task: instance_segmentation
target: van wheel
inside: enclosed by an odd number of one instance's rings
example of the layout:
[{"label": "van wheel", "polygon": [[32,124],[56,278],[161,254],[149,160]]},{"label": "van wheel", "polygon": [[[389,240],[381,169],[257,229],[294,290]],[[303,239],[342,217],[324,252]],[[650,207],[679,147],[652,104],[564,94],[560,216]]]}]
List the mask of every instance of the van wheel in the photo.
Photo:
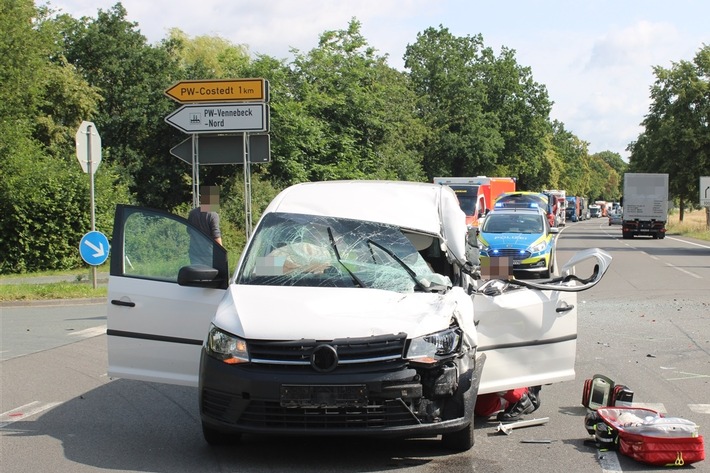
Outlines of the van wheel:
[{"label": "van wheel", "polygon": [[202,426],[203,435],[205,440],[208,444],[213,446],[226,445],[232,445],[238,443],[241,438],[241,434],[237,433],[226,433],[207,426],[203,421]]},{"label": "van wheel", "polygon": [[442,435],[442,443],[445,448],[459,452],[466,452],[474,446],[474,423],[472,420],[469,425],[463,429],[454,432],[448,433]]}]

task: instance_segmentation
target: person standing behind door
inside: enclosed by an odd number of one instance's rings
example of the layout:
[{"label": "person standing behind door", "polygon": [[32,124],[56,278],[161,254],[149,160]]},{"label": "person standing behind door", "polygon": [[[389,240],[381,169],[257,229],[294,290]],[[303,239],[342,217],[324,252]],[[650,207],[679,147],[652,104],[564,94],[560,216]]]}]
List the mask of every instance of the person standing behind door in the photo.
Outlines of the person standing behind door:
[{"label": "person standing behind door", "polygon": [[[210,186],[205,188],[207,191],[205,197],[200,206],[192,209],[188,215],[188,222],[200,229],[202,233],[209,236],[218,244],[222,245],[219,214],[215,211],[219,206],[219,195],[217,186]],[[198,239],[193,237],[190,241],[190,259],[193,264],[197,263],[211,265],[212,261],[212,254],[211,247],[207,248]]]}]

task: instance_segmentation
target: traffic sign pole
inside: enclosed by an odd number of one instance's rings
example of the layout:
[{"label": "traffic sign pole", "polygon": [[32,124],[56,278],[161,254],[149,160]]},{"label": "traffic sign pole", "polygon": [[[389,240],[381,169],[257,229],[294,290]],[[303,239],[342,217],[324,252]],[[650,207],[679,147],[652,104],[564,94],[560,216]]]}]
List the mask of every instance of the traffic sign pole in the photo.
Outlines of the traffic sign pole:
[{"label": "traffic sign pole", "polygon": [[199,183],[200,179],[199,172],[199,135],[192,133],[192,166],[193,180],[192,178],[193,186],[192,190],[193,194],[193,208],[196,208],[200,206]]},{"label": "traffic sign pole", "polygon": [[[77,156],[83,170],[89,174],[90,180],[90,193],[91,231],[95,233],[95,184],[94,175],[101,161],[101,140],[95,125],[91,122],[83,121],[77,131],[75,138],[76,142]],[[92,276],[93,288],[97,289],[97,279],[96,266],[92,266]]]},{"label": "traffic sign pole", "polygon": [[[94,175],[92,167],[92,151],[91,153],[92,144],[91,139],[92,135],[91,130],[93,125],[88,125],[87,130],[87,147],[88,151],[87,158],[87,165],[88,173],[90,176],[90,191],[91,213],[91,232],[95,231],[95,198]],[[93,289],[97,289],[97,270],[95,265],[92,265],[92,285]]]},{"label": "traffic sign pole", "polygon": [[247,240],[251,236],[252,230],[252,213],[251,190],[251,179],[250,162],[248,140],[246,131],[243,135],[243,147],[244,181],[244,185],[245,193],[244,191],[245,213],[245,231]]}]

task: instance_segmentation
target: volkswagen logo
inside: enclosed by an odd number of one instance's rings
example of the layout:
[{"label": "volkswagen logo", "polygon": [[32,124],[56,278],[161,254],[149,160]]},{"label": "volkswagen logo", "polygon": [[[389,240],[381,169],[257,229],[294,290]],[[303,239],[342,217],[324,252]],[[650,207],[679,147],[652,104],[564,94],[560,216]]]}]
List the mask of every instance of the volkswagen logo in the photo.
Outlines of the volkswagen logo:
[{"label": "volkswagen logo", "polygon": [[323,344],[315,347],[310,358],[310,362],[313,369],[319,372],[331,372],[338,366],[338,357],[336,349],[332,346]]}]

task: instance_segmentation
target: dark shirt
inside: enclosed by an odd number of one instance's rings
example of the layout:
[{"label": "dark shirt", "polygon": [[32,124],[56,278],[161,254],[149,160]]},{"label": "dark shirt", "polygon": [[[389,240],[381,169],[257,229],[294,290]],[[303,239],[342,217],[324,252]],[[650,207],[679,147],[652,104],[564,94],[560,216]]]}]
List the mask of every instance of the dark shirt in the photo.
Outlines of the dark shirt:
[{"label": "dark shirt", "polygon": [[[188,221],[201,230],[201,232],[215,240],[221,237],[221,233],[219,227],[219,215],[215,212],[203,212],[198,208],[193,208],[188,215]],[[203,239],[193,236],[191,231],[190,250],[189,248],[190,259],[192,264],[204,264],[210,266],[212,265],[212,255],[213,245],[206,243]]]},{"label": "dark shirt", "polygon": [[215,212],[204,212],[197,208],[193,208],[188,215],[188,221],[199,228],[204,233],[210,236],[214,239],[220,238],[221,234],[219,226],[219,215]]}]

